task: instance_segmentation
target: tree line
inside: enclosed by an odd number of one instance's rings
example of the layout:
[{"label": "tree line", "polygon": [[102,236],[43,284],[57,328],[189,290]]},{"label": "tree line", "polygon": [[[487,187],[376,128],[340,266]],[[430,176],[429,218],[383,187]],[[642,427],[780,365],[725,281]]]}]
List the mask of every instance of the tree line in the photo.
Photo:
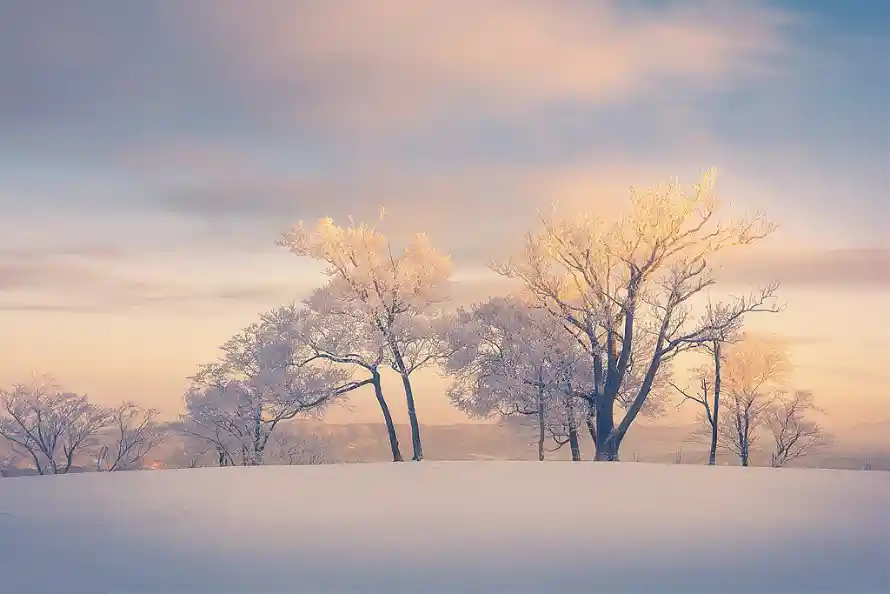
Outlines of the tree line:
[{"label": "tree line", "polygon": [[[709,464],[715,464],[718,447],[730,451],[747,467],[752,447],[766,432],[776,442],[770,464],[779,467],[828,442],[824,431],[808,417],[816,409],[811,392],[786,390],[787,351],[744,335],[744,319],[754,312],[781,312],[775,281],[740,297],[717,301],[710,297],[716,278],[712,260],[722,252],[760,242],[778,227],[760,213],[728,222],[719,221],[713,170],[690,189],[674,181],[644,189],[632,188],[624,215],[610,223],[592,214],[562,214],[557,207],[526,235],[521,249],[506,261],[489,263],[490,270],[517,282],[518,291],[466,307],[449,308],[452,262],[421,233],[399,248],[368,224],[338,225],[328,217],[311,226],[300,222],[279,237],[278,244],[296,255],[325,263],[325,282],[305,299],[266,312],[220,347],[219,359],[201,366],[191,379],[177,431],[207,445],[219,465],[259,465],[267,461],[268,449],[282,423],[300,416],[321,415],[332,404],[361,387],[372,387],[385,425],[394,463],[405,460],[380,376],[387,369],[400,377],[411,429],[411,460],[425,458],[413,382],[416,371],[433,367],[450,379],[448,398],[471,417],[503,417],[537,428],[539,459],[544,460],[546,441],[571,448],[572,460],[580,460],[582,435],[589,437],[598,461],[617,461],[623,440],[639,416],[658,417],[675,393],[700,408],[701,437],[710,445]],[[97,469],[116,470],[135,466],[159,440],[157,413],[126,402],[117,409],[99,408],[82,395],[59,392],[40,383],[3,390],[0,432],[17,451],[27,453],[38,473],[67,472],[77,451],[95,449],[98,435],[114,433],[117,439],[93,452]],[[675,357],[698,352],[709,361],[695,370],[691,388],[673,380]]]}]

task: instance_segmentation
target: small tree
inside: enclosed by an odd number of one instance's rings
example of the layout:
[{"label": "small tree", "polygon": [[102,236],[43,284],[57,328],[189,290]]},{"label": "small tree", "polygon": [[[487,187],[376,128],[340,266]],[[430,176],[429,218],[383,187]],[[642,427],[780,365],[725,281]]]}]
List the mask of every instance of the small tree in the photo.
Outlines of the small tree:
[{"label": "small tree", "polygon": [[111,411],[111,447],[104,445],[100,448],[96,463],[98,471],[115,471],[136,469],[141,468],[148,453],[162,443],[166,433],[157,422],[159,411],[150,408],[148,409],[127,400]]},{"label": "small tree", "polygon": [[432,362],[437,352],[430,318],[436,315],[439,305],[447,299],[451,266],[449,259],[434,248],[424,234],[416,234],[400,254],[395,255],[389,242],[384,235],[366,225],[337,226],[332,219],[323,219],[313,228],[309,228],[301,221],[282,236],[278,243],[298,255],[311,257],[327,264],[326,274],[330,279],[330,309],[345,313],[350,310],[377,331],[386,346],[388,363],[402,379],[412,433],[413,459],[419,462],[424,456],[411,378],[414,372]]},{"label": "small tree", "polygon": [[796,391],[791,394],[781,394],[767,413],[766,423],[773,439],[773,451],[771,455],[771,467],[781,467],[799,458],[806,456],[830,443],[831,439],[816,422],[805,418],[808,413],[820,411],[813,401],[813,393],[806,391]]},{"label": "small tree", "polygon": [[14,448],[19,449],[30,458],[38,474],[65,474],[70,470],[77,456],[97,446],[97,435],[110,424],[110,415],[107,409],[90,403],[86,395],[60,391],[51,378],[44,376],[34,378],[30,384],[18,384],[10,390],[0,390],[0,434],[10,442]]},{"label": "small tree", "polygon": [[[723,377],[724,352],[726,347],[741,340],[742,317],[731,317],[733,305],[709,303],[706,312],[706,318],[713,329],[713,333],[709,340],[703,341],[699,348],[708,356],[710,362],[697,368],[694,373],[695,382],[699,385],[697,391],[685,390],[670,381],[670,385],[684,397],[681,403],[692,402],[699,404],[704,410],[699,417],[700,430],[693,434],[694,440],[706,436],[706,440],[709,444],[709,465],[716,465],[719,435],[719,421],[721,413],[721,393],[723,385]],[[780,311],[780,306],[760,308],[764,311]],[[721,324],[720,320],[732,319],[731,323]]]},{"label": "small tree", "polygon": [[783,346],[770,339],[748,337],[728,351],[723,367],[724,373],[724,406],[718,420],[719,446],[737,456],[742,466],[749,466],[752,449],[760,439],[762,430],[768,421],[770,412],[781,394],[781,388],[790,370],[788,352]]},{"label": "small tree", "polygon": [[311,465],[324,464],[328,462],[326,452],[327,441],[316,433],[308,436],[301,436],[290,430],[285,430],[276,433],[273,437],[270,444],[268,463],[282,465]]},{"label": "small tree", "polygon": [[221,347],[222,355],[218,362],[204,365],[193,378],[186,396],[187,413],[184,418],[183,431],[212,443],[217,452],[220,465],[234,464],[251,465],[262,464],[266,446],[278,423],[303,415],[319,412],[335,398],[369,382],[351,382],[346,371],[327,361],[315,361],[311,364],[303,363],[309,359],[302,345],[291,339],[288,327],[280,325],[275,315],[266,315],[260,323],[252,324]]},{"label": "small tree", "polygon": [[21,456],[18,451],[17,452],[13,446],[7,451],[0,454],[0,478],[10,476],[14,473]]},{"label": "small tree", "polygon": [[443,370],[453,378],[448,393],[453,403],[472,417],[485,418],[498,415],[504,418],[515,417],[532,420],[538,431],[538,460],[544,460],[545,440],[548,431],[560,447],[573,434],[573,453],[577,451],[577,425],[579,417],[574,412],[573,381],[584,375],[585,370],[578,367],[577,346],[554,322],[547,312],[532,308],[515,298],[493,298],[470,309],[460,309],[442,329]]}]

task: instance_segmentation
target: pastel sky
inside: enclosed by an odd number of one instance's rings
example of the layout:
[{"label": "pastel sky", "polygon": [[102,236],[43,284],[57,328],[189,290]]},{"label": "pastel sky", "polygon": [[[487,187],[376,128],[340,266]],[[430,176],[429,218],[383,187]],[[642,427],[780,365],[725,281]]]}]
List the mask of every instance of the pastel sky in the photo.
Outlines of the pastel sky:
[{"label": "pastel sky", "polygon": [[[705,168],[718,167],[718,190],[736,211],[762,208],[783,226],[773,239],[724,270],[727,290],[778,278],[788,311],[752,321],[752,329],[785,335],[793,346],[796,384],[813,389],[835,424],[890,418],[886,388],[890,383],[890,241],[886,232],[890,217],[890,3],[883,0],[690,1],[472,0],[178,1],[26,1],[0,5],[0,386],[28,378],[32,371],[53,373],[66,386],[110,403],[127,397],[152,404],[172,416],[180,410],[187,375],[215,356],[215,347],[266,309],[300,296],[320,282],[319,268],[277,248],[273,242],[294,220],[323,217],[369,219],[386,206],[383,228],[397,239],[414,230],[427,231],[455,260],[458,300],[477,299],[505,288],[486,272],[485,261],[515,249],[541,209],[558,199],[565,207],[608,213],[624,205],[629,187],[678,177],[691,184]],[[423,423],[464,421],[443,397],[444,380],[430,373],[418,379]],[[331,421],[377,421],[374,399],[357,393],[350,408],[332,412]],[[395,382],[390,397],[400,421],[406,420]]]}]

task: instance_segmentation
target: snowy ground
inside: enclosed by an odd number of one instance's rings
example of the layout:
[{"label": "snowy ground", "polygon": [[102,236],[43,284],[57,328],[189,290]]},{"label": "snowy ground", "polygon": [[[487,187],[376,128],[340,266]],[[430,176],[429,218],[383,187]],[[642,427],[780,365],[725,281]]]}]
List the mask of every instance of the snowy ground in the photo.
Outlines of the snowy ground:
[{"label": "snowy ground", "polygon": [[756,593],[834,592],[848,594],[890,592],[890,473],[633,464],[483,462],[204,469],[0,479],[0,591],[14,593],[348,593],[464,593],[661,592]]}]

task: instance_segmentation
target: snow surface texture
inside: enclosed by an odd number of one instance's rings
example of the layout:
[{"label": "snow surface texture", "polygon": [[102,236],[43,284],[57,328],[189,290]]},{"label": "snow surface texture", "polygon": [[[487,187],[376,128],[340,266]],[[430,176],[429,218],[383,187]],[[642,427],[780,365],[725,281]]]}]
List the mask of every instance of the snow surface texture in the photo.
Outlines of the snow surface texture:
[{"label": "snow surface texture", "polygon": [[758,593],[833,592],[850,594],[890,592],[890,472],[709,467],[631,463],[425,462],[421,463],[233,468],[88,474],[0,479],[0,591],[12,593],[348,593],[565,593],[572,592]]}]

